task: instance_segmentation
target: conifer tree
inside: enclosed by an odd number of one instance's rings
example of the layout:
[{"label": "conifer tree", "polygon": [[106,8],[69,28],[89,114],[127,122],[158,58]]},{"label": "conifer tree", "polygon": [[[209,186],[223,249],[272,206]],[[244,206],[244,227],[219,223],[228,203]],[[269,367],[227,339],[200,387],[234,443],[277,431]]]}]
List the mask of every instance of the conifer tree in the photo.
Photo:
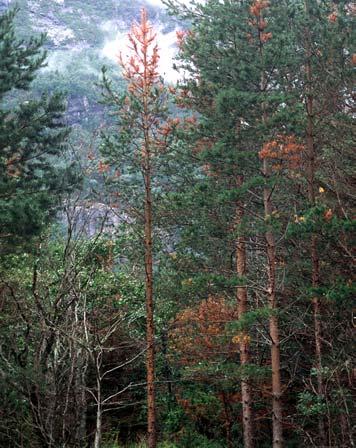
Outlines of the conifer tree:
[{"label": "conifer tree", "polygon": [[[326,359],[327,350],[323,333],[327,331],[323,314],[330,312],[320,291],[329,283],[328,288],[334,288],[333,279],[327,279],[327,254],[325,250],[329,243],[325,240],[323,227],[334,219],[335,231],[333,238],[348,240],[347,232],[342,231],[348,220],[348,214],[341,211],[340,206],[347,198],[341,193],[344,183],[349,181],[349,174],[345,171],[338,173],[338,181],[335,183],[336,173],[327,172],[327,167],[333,157],[333,164],[337,164],[337,159],[341,157],[345,160],[349,157],[348,148],[352,140],[352,130],[350,126],[350,75],[353,64],[350,43],[352,39],[351,24],[354,14],[352,7],[348,1],[337,2],[333,1],[319,2],[312,0],[306,0],[299,4],[299,11],[293,24],[293,30],[295,34],[295,48],[301,49],[300,57],[296,58],[294,82],[297,78],[300,88],[295,92],[302,97],[304,108],[297,116],[303,130],[302,135],[306,144],[303,159],[305,168],[304,211],[305,226],[308,230],[304,235],[307,239],[310,264],[310,292],[313,310],[314,346],[314,361],[311,368],[312,376],[316,376],[316,399],[319,404],[317,444],[329,445],[333,443],[326,428],[325,412],[321,410],[326,407],[328,396],[324,372],[328,370]],[[328,200],[324,194],[324,185],[334,185],[329,189]],[[342,264],[343,255],[339,254],[339,263]],[[336,153],[330,148],[338,146]],[[337,206],[332,197],[337,198]]]},{"label": "conifer tree", "polygon": [[[154,194],[157,189],[161,159],[168,148],[172,131],[177,124],[177,120],[167,120],[167,102],[169,95],[168,89],[164,86],[158,71],[159,53],[155,32],[147,17],[146,9],[142,9],[140,23],[133,25],[129,34],[129,55],[120,54],[119,63],[123,70],[122,74],[127,84],[126,91],[121,95],[114,92],[110,81],[104,72],[103,82],[105,89],[104,95],[107,102],[115,106],[119,124],[119,135],[105,135],[102,147],[102,152],[106,158],[109,167],[116,167],[113,184],[117,194],[121,195],[120,206],[125,209],[131,218],[143,227],[142,244],[144,251],[144,275],[146,306],[146,332],[147,354],[146,360],[147,378],[147,409],[148,447],[154,448],[157,442],[156,421],[155,327],[154,318],[154,257],[153,234],[155,224],[154,217]],[[138,175],[141,175],[142,182],[138,181]],[[144,213],[140,212],[141,205]]]},{"label": "conifer tree", "polygon": [[[270,183],[272,173],[270,164],[268,158],[264,157],[262,171],[265,178],[265,185],[263,191],[264,215],[266,223],[266,231],[265,235],[266,243],[267,267],[267,276],[268,282],[267,287],[269,308],[271,312],[269,320],[269,327],[271,342],[272,395],[272,420],[273,434],[272,447],[277,448],[283,446],[283,427],[282,423],[283,419],[281,398],[282,394],[280,355],[280,342],[278,318],[276,314],[278,307],[277,297],[276,248],[275,236],[273,230],[270,226],[270,222],[274,209],[272,200],[273,188]],[[269,30],[265,12],[269,5],[269,1],[257,0],[251,4],[250,11],[252,16],[251,25],[254,29],[256,35],[260,65],[260,78],[261,120],[263,125],[267,127],[268,119],[268,114],[263,96],[268,90],[268,81],[267,68],[265,62],[265,44],[269,42],[273,37]]]},{"label": "conifer tree", "polygon": [[[268,265],[266,275],[270,320],[270,333],[272,357],[273,410],[274,446],[282,446],[281,390],[277,310],[276,253],[273,224],[271,220],[273,209],[271,200],[274,180],[266,159],[264,161],[263,180],[253,163],[257,148],[275,131],[267,118],[269,113],[276,110],[283,97],[269,100],[271,84],[274,89],[273,66],[279,63],[282,57],[270,44],[265,52],[264,47],[271,38],[272,34],[262,13],[269,6],[269,2],[253,2],[219,3],[211,1],[198,8],[198,12],[182,10],[193,22],[193,28],[187,36],[182,56],[192,64],[183,63],[183,67],[193,74],[195,82],[188,78],[187,87],[190,97],[185,101],[192,107],[197,109],[204,117],[201,131],[206,139],[208,134],[211,143],[206,144],[203,161],[208,164],[208,172],[215,189],[219,181],[226,192],[220,191],[220,207],[224,196],[226,209],[230,209],[233,198],[236,209],[236,255],[237,277],[243,279],[246,275],[246,262],[248,258],[245,241],[246,223],[251,237],[257,230],[256,215],[264,214]],[[251,399],[249,388],[250,378],[246,381],[242,378],[241,386],[243,406],[244,446],[253,446]],[[245,329],[240,336],[240,363],[248,367],[251,362],[248,356],[249,336]],[[240,285],[236,288],[241,321],[247,311],[247,288]],[[275,45],[283,55],[287,50],[284,34]],[[278,29],[278,22],[284,16],[275,17],[271,14],[272,28]],[[264,185],[263,197],[257,201],[251,198],[259,198]],[[278,116],[273,118],[278,125]],[[250,241],[249,249],[254,248]]]},{"label": "conifer tree", "polygon": [[45,36],[31,38],[27,41],[19,40],[15,35],[14,20],[17,10],[16,8],[0,16],[0,180],[0,244],[3,246],[37,235],[53,214],[54,208],[59,202],[60,192],[68,188],[69,172],[65,167],[64,155],[68,129],[64,126],[63,114],[65,110],[64,99],[61,94],[43,95],[40,99],[32,98],[28,92],[38,71],[44,64],[46,54],[41,48],[45,40]]}]

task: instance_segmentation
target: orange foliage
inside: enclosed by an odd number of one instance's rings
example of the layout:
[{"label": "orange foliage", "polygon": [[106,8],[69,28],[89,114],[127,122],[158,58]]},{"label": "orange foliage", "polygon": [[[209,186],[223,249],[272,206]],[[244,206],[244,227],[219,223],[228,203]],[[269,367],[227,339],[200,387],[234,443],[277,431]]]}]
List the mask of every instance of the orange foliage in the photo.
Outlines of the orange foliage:
[{"label": "orange foliage", "polygon": [[188,35],[188,31],[184,30],[179,30],[175,32],[177,33],[176,34],[177,42],[179,48],[182,48],[183,45],[186,37]]},{"label": "orange foliage", "polygon": [[196,116],[192,116],[190,117],[186,117],[184,120],[185,123],[189,125],[195,125],[197,124],[197,120]]},{"label": "orange foliage", "polygon": [[266,33],[261,33],[260,38],[262,43],[265,43],[272,38],[272,33],[270,32]]},{"label": "orange foliage", "polygon": [[176,93],[176,98],[175,96],[176,103],[178,107],[183,109],[187,107],[188,104],[189,106],[189,102],[192,98],[192,95],[190,91],[185,87],[181,87]]},{"label": "orange foliage", "polygon": [[207,149],[211,149],[214,144],[214,141],[210,138],[205,137],[200,139],[195,142],[195,146],[193,150],[194,155],[195,154],[198,154]]},{"label": "orange foliage", "polygon": [[264,144],[262,149],[259,153],[260,159],[268,159],[272,160],[272,166],[276,171],[280,171],[285,167],[289,169],[296,169],[300,166],[301,162],[301,155],[305,147],[301,144],[297,143],[295,136],[291,135],[287,136],[281,135],[277,135],[276,139],[275,139]]},{"label": "orange foliage", "polygon": [[6,161],[6,171],[8,176],[11,177],[20,177],[21,173],[18,163],[21,157],[17,154],[16,154]]},{"label": "orange foliage", "polygon": [[182,49],[187,37],[193,36],[195,34],[190,30],[180,30],[176,31],[177,44],[180,50],[181,49]]},{"label": "orange foliage", "polygon": [[[194,401],[186,398],[182,398],[179,394],[176,397],[178,403],[184,410],[187,415],[194,421],[198,421],[206,416],[211,410],[211,404],[198,402],[199,403],[194,403]],[[241,393],[228,393],[225,391],[219,391],[215,394],[223,406],[227,401],[231,405],[235,403],[239,403],[241,400]],[[220,418],[223,423],[226,423],[226,418],[223,409],[221,413],[216,415],[216,418]]]},{"label": "orange foliage", "polygon": [[267,0],[255,0],[251,6],[250,9],[250,13],[256,17],[260,17],[261,16],[261,12],[269,6],[269,1]]},{"label": "orange foliage", "polygon": [[179,125],[181,121],[179,117],[172,119],[171,118],[162,124],[160,126],[157,130],[157,135],[155,141],[156,145],[162,149],[160,150],[163,150],[167,147],[168,143],[168,139],[169,137]]},{"label": "orange foliage", "polygon": [[[255,18],[249,21],[249,23],[252,27],[257,28],[258,34],[258,38],[261,43],[265,43],[269,41],[272,37],[272,32],[264,32],[268,25],[268,22],[262,17],[262,13],[264,9],[268,8],[269,4],[269,1],[257,0],[253,2],[250,8],[250,12]],[[253,42],[253,35],[250,33],[248,33],[247,38],[249,42]]]},{"label": "orange foliage", "polygon": [[175,88],[171,87],[166,88],[163,83],[159,74],[158,68],[160,56],[158,51],[157,36],[151,24],[148,20],[146,10],[142,8],[141,15],[141,20],[139,24],[133,24],[128,35],[130,55],[124,58],[121,52],[119,56],[119,62],[123,69],[123,76],[128,83],[128,94],[124,101],[124,109],[130,114],[133,99],[138,100],[140,107],[140,119],[138,120],[140,128],[146,135],[144,143],[142,147],[142,154],[145,155],[147,150],[147,145],[160,151],[166,150],[169,142],[168,139],[180,122],[180,118],[170,119],[165,122],[159,117],[161,108],[164,108],[169,94],[175,94]]},{"label": "orange foliage", "polygon": [[172,86],[169,86],[168,89],[169,92],[173,95],[177,94],[176,93],[176,89]]},{"label": "orange foliage", "polygon": [[128,89],[131,94],[138,95],[144,93],[148,94],[149,89],[154,85],[159,83],[160,79],[158,71],[159,56],[158,51],[158,47],[156,43],[156,34],[153,30],[152,26],[148,20],[146,10],[142,8],[141,15],[141,22],[132,25],[131,30],[128,36],[130,44],[131,55],[124,58],[121,52],[119,56],[119,62],[123,69],[123,76],[129,83]]},{"label": "orange foliage", "polygon": [[238,347],[227,334],[226,328],[226,324],[231,321],[237,319],[237,310],[222,298],[212,296],[193,308],[188,308],[178,314],[175,327],[170,336],[172,347],[179,355],[179,362],[184,365],[193,366],[200,361],[218,359],[222,356],[229,358],[236,356]]}]

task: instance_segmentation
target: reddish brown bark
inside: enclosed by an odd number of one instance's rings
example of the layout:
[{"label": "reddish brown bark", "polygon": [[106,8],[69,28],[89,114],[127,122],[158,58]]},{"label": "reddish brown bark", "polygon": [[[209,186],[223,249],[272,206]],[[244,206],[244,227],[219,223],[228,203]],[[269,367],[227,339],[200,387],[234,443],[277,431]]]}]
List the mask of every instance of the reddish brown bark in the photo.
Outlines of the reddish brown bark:
[{"label": "reddish brown bark", "polygon": [[155,337],[154,314],[154,290],[153,267],[153,211],[151,182],[152,176],[151,164],[153,155],[153,150],[156,143],[154,136],[157,122],[154,115],[160,101],[155,92],[161,87],[158,71],[158,63],[159,57],[155,33],[147,18],[146,10],[142,9],[140,24],[133,25],[128,37],[131,45],[132,54],[126,62],[120,57],[120,62],[124,70],[123,75],[129,83],[128,90],[131,96],[140,103],[141,109],[139,113],[139,128],[142,133],[141,164],[141,169],[144,182],[144,240],[145,262],[145,286],[146,308],[146,336],[147,352],[146,359],[147,381],[147,418],[148,448],[155,448],[157,444],[156,425],[155,382]]},{"label": "reddish brown bark", "polygon": [[[283,447],[283,415],[281,399],[282,393],[282,389],[280,367],[280,343],[278,318],[276,312],[278,309],[276,285],[276,249],[275,238],[273,232],[269,227],[268,222],[271,218],[273,210],[272,197],[272,189],[266,184],[263,192],[264,214],[267,227],[265,234],[267,261],[267,283],[268,303],[271,314],[269,320],[269,330],[271,341],[272,394],[272,427],[273,437],[272,444],[273,448],[279,448]],[[256,0],[251,8],[251,12],[257,19],[256,23],[259,39],[259,52],[262,70],[261,71],[260,92],[264,94],[267,90],[267,84],[264,67],[264,45],[268,40],[272,38],[272,34],[267,32],[268,22],[263,19],[263,13],[264,9],[268,8],[268,2],[263,2]],[[267,182],[271,174],[271,170],[268,159],[263,158],[263,174]],[[263,125],[267,123],[266,105],[262,101],[262,119]]]},{"label": "reddish brown bark", "polygon": [[[157,443],[156,428],[155,388],[155,352],[154,339],[155,335],[154,318],[153,272],[153,249],[152,226],[152,201],[151,178],[151,161],[149,125],[151,116],[148,108],[149,86],[146,82],[144,86],[143,107],[144,105],[143,117],[144,144],[142,158],[142,168],[145,186],[144,219],[145,274],[146,312],[146,331],[147,353],[146,363],[147,375],[147,405],[148,409],[147,418],[148,444],[148,448],[155,448]],[[147,60],[147,53],[143,53],[144,80],[149,77],[147,70],[148,65]]]},{"label": "reddish brown bark", "polygon": [[[271,314],[269,321],[269,327],[271,342],[271,357],[272,379],[272,412],[273,434],[273,448],[279,448],[283,446],[283,428],[282,424],[283,418],[281,398],[282,394],[280,367],[280,344],[278,320],[276,313],[278,307],[276,293],[276,253],[275,238],[271,230],[267,230],[265,235],[267,247],[267,265],[268,283],[267,287],[268,295],[268,301]],[[266,220],[270,219],[273,210],[271,196],[271,192],[270,188],[264,187],[264,207]],[[263,171],[266,178],[270,175],[268,161],[264,159],[263,166]]]},{"label": "reddish brown bark", "polygon": [[[244,447],[247,448],[253,448],[254,444],[253,439],[253,418],[252,405],[251,390],[249,382],[244,378],[244,372],[241,382],[241,395],[242,407],[243,425]],[[238,278],[243,279],[245,278],[247,271],[247,262],[245,236],[239,235],[236,241],[236,266]],[[240,357],[240,361],[242,369],[249,364],[250,360],[249,347],[249,339],[248,334],[245,330],[241,336],[239,345]],[[246,286],[237,287],[238,316],[240,320],[248,309],[248,296]],[[237,211],[236,222],[237,226],[241,225],[244,214],[243,204],[237,204]],[[242,186],[243,180],[241,176],[238,181],[238,186]]]},{"label": "reddish brown bark", "polygon": [[153,258],[152,235],[152,206],[151,183],[149,156],[147,155],[145,175],[145,240],[145,271],[146,279],[145,283],[146,297],[146,327],[147,349],[147,357],[146,361],[147,371],[147,395],[148,417],[147,423],[148,427],[148,444],[149,448],[154,448],[156,445],[156,420],[155,397],[155,352],[154,339],[155,335],[154,320],[153,274]]}]

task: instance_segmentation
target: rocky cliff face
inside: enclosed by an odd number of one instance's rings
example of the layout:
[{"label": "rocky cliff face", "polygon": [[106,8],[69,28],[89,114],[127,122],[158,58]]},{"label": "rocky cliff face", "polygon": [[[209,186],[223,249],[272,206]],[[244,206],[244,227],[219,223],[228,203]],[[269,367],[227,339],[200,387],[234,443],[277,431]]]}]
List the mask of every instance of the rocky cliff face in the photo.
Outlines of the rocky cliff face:
[{"label": "rocky cliff face", "polygon": [[39,31],[48,33],[50,46],[58,49],[69,48],[76,46],[80,48],[97,45],[104,40],[108,31],[113,31],[113,29],[126,30],[134,19],[138,19],[141,7],[145,7],[148,11],[151,21],[160,24],[164,23],[170,26],[170,22],[163,7],[159,6],[160,2],[148,0],[28,0],[0,0],[0,12],[12,6],[19,5],[21,9],[18,24],[22,31]]},{"label": "rocky cliff face", "polygon": [[174,51],[174,34],[175,25],[156,0],[0,0],[0,12],[16,4],[21,8],[17,18],[17,29],[19,34],[24,37],[44,31],[47,35],[48,64],[34,84],[35,90],[42,91],[58,88],[68,93],[68,119],[70,124],[93,128],[101,121],[100,109],[98,105],[99,93],[95,87],[95,82],[100,78],[100,70],[103,65],[111,67],[113,76],[119,78],[119,73],[115,61],[115,55],[118,47],[123,40],[132,22],[137,19],[143,6],[148,10],[150,20],[154,23],[160,34],[160,43],[164,50],[163,64],[166,74],[170,72],[170,57]]}]

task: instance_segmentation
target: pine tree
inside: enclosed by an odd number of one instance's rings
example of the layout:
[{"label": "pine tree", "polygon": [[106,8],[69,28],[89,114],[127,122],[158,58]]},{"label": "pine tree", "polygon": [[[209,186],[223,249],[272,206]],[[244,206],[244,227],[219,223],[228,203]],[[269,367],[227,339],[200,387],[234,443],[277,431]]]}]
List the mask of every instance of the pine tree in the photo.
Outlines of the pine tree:
[{"label": "pine tree", "polygon": [[[317,444],[330,445],[334,443],[331,435],[333,431],[330,414],[326,423],[326,410],[333,381],[329,378],[329,392],[325,380],[325,371],[329,370],[330,352],[325,342],[331,329],[325,323],[325,315],[331,313],[335,305],[327,304],[325,290],[331,291],[336,287],[335,282],[345,283],[347,268],[338,280],[327,271],[332,267],[327,260],[334,251],[338,254],[338,263],[341,267],[346,254],[331,248],[340,239],[345,240],[346,247],[350,244],[348,231],[342,230],[348,227],[349,215],[345,210],[351,205],[343,192],[345,183],[351,185],[349,173],[343,169],[339,170],[337,160],[342,159],[347,164],[351,163],[349,150],[352,146],[352,129],[350,125],[350,85],[353,62],[351,49],[353,12],[350,3],[346,1],[337,2],[333,1],[319,2],[311,0],[301,2],[292,28],[295,38],[295,48],[299,50],[300,56],[296,58],[293,82],[298,79],[299,87],[295,93],[303,99],[303,108],[296,116],[302,129],[301,135],[306,143],[303,158],[305,169],[305,184],[301,201],[303,205],[301,240],[308,241],[308,258],[310,262],[309,276],[310,276],[309,288],[313,311],[314,362],[311,367],[311,376],[316,378],[316,400],[320,410],[316,412],[318,423],[318,434],[315,438]],[[325,229],[334,220],[334,232],[330,232]],[[330,171],[329,164],[334,166],[335,172]],[[347,437],[345,428],[342,439]]]},{"label": "pine tree", "polygon": [[[269,321],[269,327],[271,342],[272,395],[272,426],[273,434],[272,447],[278,448],[283,446],[283,424],[281,370],[280,353],[280,334],[278,318],[276,313],[278,309],[277,292],[277,274],[276,270],[277,258],[276,238],[270,222],[274,209],[272,198],[274,187],[270,180],[273,176],[269,160],[265,157],[263,161],[262,171],[265,178],[265,184],[263,190],[264,216],[266,223],[266,230],[265,234],[267,262],[267,283],[268,301],[271,314]],[[267,15],[265,10],[269,7],[270,2],[262,0],[255,0],[250,7],[250,12],[252,17],[251,24],[253,32],[256,36],[260,66],[260,85],[261,111],[261,119],[262,125],[267,127],[268,123],[268,111],[263,97],[268,90],[268,65],[266,68],[265,46],[273,37],[273,33],[269,31]]]},{"label": "pine tree", "polygon": [[[277,77],[273,67],[287,65],[288,58],[281,64],[282,59],[288,49],[288,40],[283,32],[278,36],[275,44],[270,43],[274,31],[280,31],[286,15],[277,14],[277,3],[271,2],[274,9],[268,16],[268,23],[262,14],[270,2],[215,2],[211,1],[189,13],[185,9],[182,13],[193,21],[192,30],[187,34],[182,54],[183,66],[193,74],[184,87],[188,92],[186,103],[203,115],[201,128],[202,158],[207,166],[209,181],[214,189],[214,195],[220,206],[230,213],[234,206],[236,227],[230,226],[230,238],[236,234],[236,258],[237,276],[243,284],[236,287],[241,321],[249,314],[247,295],[248,288],[244,287],[248,261],[257,247],[267,247],[267,264],[265,274],[269,313],[272,367],[274,446],[282,446],[281,380],[280,375],[280,344],[278,335],[277,264],[272,198],[276,188],[276,180],[267,160],[263,161],[263,179],[256,167],[256,157],[259,147],[282,126],[277,110],[285,97],[276,92]],[[244,439],[245,446],[253,446],[253,424],[251,395],[249,389],[250,377],[246,382],[243,377],[241,384],[243,407]],[[251,361],[248,356],[249,336],[244,329],[240,344],[240,362],[248,368]],[[263,214],[265,239],[263,242],[259,217]],[[254,268],[248,277],[260,275],[256,264]],[[226,213],[222,219],[233,220]],[[246,251],[246,235],[250,240]]]},{"label": "pine tree", "polygon": [[111,184],[120,196],[120,205],[143,231],[141,243],[144,250],[144,275],[146,306],[146,332],[147,354],[146,361],[147,383],[147,407],[148,447],[153,448],[157,445],[156,416],[155,331],[154,312],[154,277],[153,273],[154,261],[153,231],[156,224],[154,217],[155,206],[154,197],[159,187],[162,156],[168,151],[171,134],[179,120],[167,119],[167,103],[169,95],[168,89],[164,86],[158,71],[159,55],[155,32],[147,17],[146,9],[142,9],[140,23],[132,25],[129,35],[129,55],[120,54],[119,62],[123,70],[122,74],[127,84],[125,92],[121,95],[114,92],[110,81],[104,72],[103,84],[105,89],[104,94],[106,102],[116,107],[115,113],[119,121],[119,135],[105,135],[102,150],[108,164],[108,170],[115,167],[115,180]]},{"label": "pine tree", "polygon": [[2,14],[0,18],[0,174],[0,239],[2,247],[38,234],[53,214],[59,202],[60,193],[68,187],[69,173],[65,166],[64,158],[66,141],[68,130],[64,125],[63,114],[65,110],[64,99],[62,94],[44,95],[39,99],[32,98],[29,90],[33,79],[44,64],[46,53],[41,49],[46,37],[31,38],[27,41],[16,39],[14,20],[17,9]]}]

